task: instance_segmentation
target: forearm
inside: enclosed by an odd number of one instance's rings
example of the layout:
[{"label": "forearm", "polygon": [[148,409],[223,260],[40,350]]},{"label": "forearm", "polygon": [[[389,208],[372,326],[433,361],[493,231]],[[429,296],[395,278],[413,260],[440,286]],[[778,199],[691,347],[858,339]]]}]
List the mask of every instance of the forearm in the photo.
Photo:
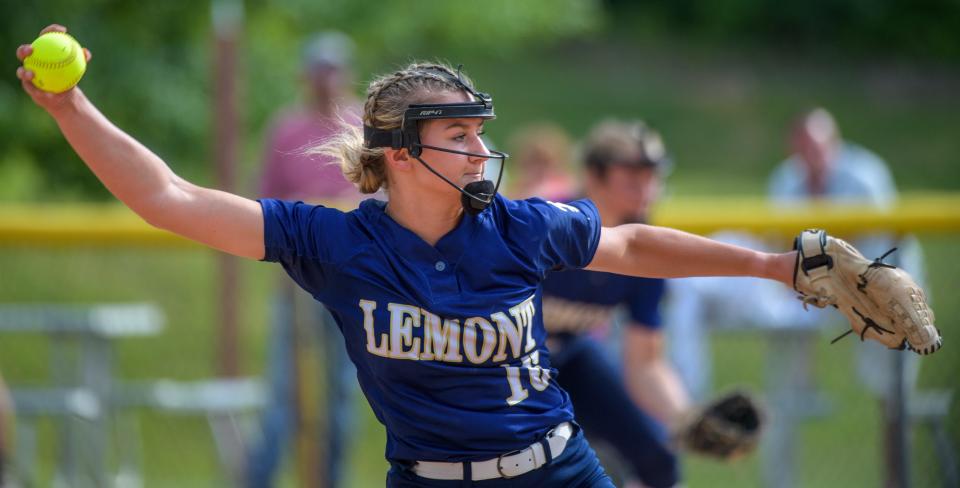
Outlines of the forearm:
[{"label": "forearm", "polygon": [[699,276],[750,276],[776,280],[792,287],[792,275],[795,259],[795,252],[777,254],[765,253],[715,241],[696,235],[669,228],[638,224],[629,224],[612,228],[604,228],[601,237],[601,248],[588,269],[640,276],[663,278],[673,278]]},{"label": "forearm", "polygon": [[659,421],[667,425],[673,425],[690,407],[690,400],[678,376],[672,368],[665,360],[659,359],[638,367],[634,366],[628,368],[625,375],[626,386],[631,397],[636,404]]},{"label": "forearm", "polygon": [[109,190],[120,200],[150,224],[231,254],[257,259],[264,257],[262,212],[258,203],[226,192],[199,187],[179,177],[156,155],[133,138],[115,126],[88,101],[79,90],[73,90],[64,102],[49,110],[67,139],[80,157]]},{"label": "forearm", "polygon": [[78,89],[72,91],[71,96],[50,112],[56,121],[65,137],[78,155],[112,194],[148,221],[154,221],[161,206],[161,195],[170,191],[179,183],[184,184],[161,159],[140,143],[114,125]]},{"label": "forearm", "polygon": [[626,387],[633,401],[645,411],[666,425],[673,425],[682,414],[689,408],[690,400],[683,384],[671,364],[666,360],[664,350],[664,337],[661,330],[652,328],[639,323],[631,323],[623,332],[623,365]]}]

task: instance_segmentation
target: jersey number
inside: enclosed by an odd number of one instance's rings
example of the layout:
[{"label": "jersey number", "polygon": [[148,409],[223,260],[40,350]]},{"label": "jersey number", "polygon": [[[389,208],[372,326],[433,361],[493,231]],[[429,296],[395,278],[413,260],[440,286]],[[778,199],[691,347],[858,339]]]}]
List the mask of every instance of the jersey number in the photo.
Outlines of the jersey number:
[{"label": "jersey number", "polygon": [[527,370],[529,374],[529,381],[531,386],[538,391],[543,391],[548,387],[550,378],[550,371],[544,369],[539,366],[539,350],[534,352],[522,358],[520,367],[505,365],[502,366],[506,369],[507,381],[511,391],[511,395],[506,400],[509,406],[513,406],[518,404],[528,397],[528,390],[523,387],[521,377],[521,370]]}]

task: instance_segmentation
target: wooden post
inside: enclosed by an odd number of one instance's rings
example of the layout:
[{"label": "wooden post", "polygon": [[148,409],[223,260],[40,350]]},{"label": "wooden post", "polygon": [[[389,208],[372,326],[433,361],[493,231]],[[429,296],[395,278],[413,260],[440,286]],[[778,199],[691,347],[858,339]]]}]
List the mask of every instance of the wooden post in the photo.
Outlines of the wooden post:
[{"label": "wooden post", "polygon": [[[214,118],[215,129],[214,156],[216,167],[216,184],[219,189],[234,193],[236,184],[235,170],[237,157],[238,121],[236,101],[237,83],[237,40],[243,19],[243,3],[237,0],[212,0],[212,17],[215,39],[213,86],[215,95]],[[218,375],[226,377],[235,377],[239,375],[239,361],[238,357],[239,343],[237,312],[239,281],[238,259],[222,253],[219,258],[219,291],[218,298],[220,325],[218,331]]]}]

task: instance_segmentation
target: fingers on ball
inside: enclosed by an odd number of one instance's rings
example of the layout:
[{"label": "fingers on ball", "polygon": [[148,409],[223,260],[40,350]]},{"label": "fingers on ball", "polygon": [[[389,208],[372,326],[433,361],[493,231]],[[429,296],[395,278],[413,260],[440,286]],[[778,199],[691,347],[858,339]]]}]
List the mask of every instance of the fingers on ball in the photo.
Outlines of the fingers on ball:
[{"label": "fingers on ball", "polygon": [[23,61],[27,56],[31,55],[33,50],[31,45],[27,44],[19,46],[16,51],[16,55],[19,61]]},{"label": "fingers on ball", "polygon": [[40,33],[41,35],[50,32],[67,32],[66,27],[58,24],[51,24],[44,28]]}]

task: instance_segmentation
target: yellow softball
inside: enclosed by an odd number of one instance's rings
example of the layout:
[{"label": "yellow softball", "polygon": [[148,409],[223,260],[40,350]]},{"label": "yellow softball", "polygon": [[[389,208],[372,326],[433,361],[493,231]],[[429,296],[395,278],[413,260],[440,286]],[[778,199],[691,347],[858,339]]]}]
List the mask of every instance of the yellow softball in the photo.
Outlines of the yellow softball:
[{"label": "yellow softball", "polygon": [[32,54],[24,59],[23,66],[35,73],[32,82],[37,88],[47,92],[60,93],[68,90],[77,84],[85,72],[86,60],[84,53],[79,43],[71,36],[62,32],[48,32],[38,37],[31,45],[33,49]]}]

